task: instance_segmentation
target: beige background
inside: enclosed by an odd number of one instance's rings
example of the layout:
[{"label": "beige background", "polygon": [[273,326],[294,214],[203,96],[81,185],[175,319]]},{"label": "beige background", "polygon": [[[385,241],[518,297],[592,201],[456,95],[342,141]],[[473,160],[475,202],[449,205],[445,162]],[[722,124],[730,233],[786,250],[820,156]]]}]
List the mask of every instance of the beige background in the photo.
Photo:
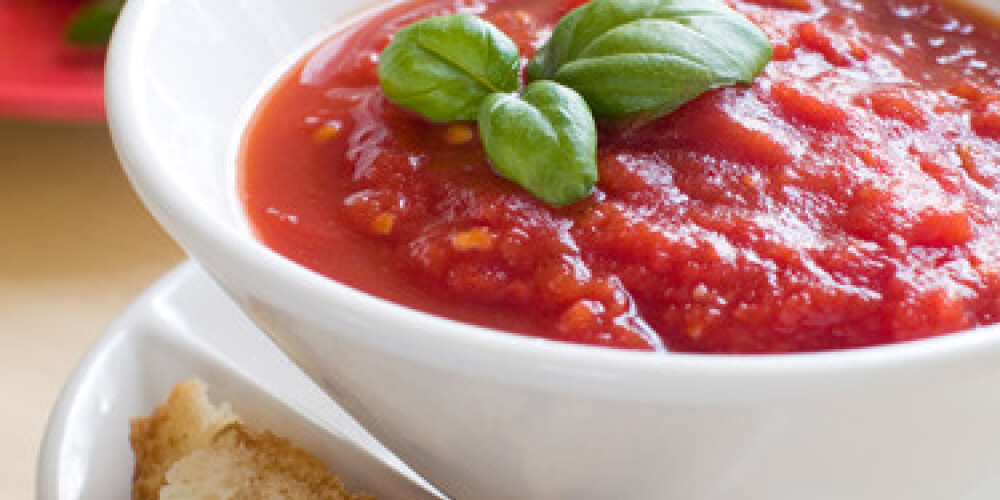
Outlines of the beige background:
[{"label": "beige background", "polygon": [[136,198],[118,164],[105,126],[89,124],[50,124],[0,119],[0,402],[0,497],[12,499],[34,499],[35,462],[48,413],[76,362],[108,324],[149,284],[183,258],[181,251],[161,231]]}]

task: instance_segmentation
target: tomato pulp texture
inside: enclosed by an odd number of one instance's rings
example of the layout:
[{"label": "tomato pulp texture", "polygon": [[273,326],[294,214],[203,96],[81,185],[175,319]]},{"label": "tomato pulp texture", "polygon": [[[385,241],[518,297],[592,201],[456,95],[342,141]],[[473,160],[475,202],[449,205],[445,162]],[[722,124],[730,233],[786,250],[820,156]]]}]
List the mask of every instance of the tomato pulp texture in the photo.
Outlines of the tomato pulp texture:
[{"label": "tomato pulp texture", "polygon": [[336,280],[410,307],[476,324],[552,339],[620,348],[715,353],[783,353],[869,346],[933,336],[998,322],[1000,306],[1000,32],[980,14],[927,0],[737,0],[731,4],[764,29],[775,46],[774,59],[754,85],[711,91],[671,115],[641,126],[601,123],[598,159],[601,179],[591,197],[565,208],[550,207],[492,173],[473,124],[435,125],[386,101],[375,77],[379,54],[396,30],[420,18],[459,11],[478,14],[509,34],[528,58],[543,43],[560,17],[580,2],[520,0],[433,0],[414,2],[379,12],[338,35],[301,62],[266,98],[244,139],[241,186],[246,208],[260,238],[283,255]]}]

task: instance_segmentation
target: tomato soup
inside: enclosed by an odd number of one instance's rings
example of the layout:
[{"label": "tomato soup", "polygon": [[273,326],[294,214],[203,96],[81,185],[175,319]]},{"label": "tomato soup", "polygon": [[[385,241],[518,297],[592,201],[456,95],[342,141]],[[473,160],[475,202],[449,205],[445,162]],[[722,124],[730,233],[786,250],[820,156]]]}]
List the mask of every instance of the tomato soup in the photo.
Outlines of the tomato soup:
[{"label": "tomato soup", "polygon": [[528,58],[545,42],[556,22],[581,1],[553,0],[419,0],[383,9],[349,26],[298,64],[265,98],[245,135],[241,158],[241,196],[259,239],[287,258],[350,286],[416,309],[467,322],[536,337],[617,348],[710,353],[784,353],[872,346],[957,332],[1000,320],[1000,30],[981,14],[932,0],[734,0],[729,4],[761,27],[774,44],[774,57],[754,84],[713,90],[665,117],[646,123],[599,122],[599,183],[588,198],[563,208],[547,205],[491,171],[474,124],[434,124],[391,103],[380,90],[376,72],[380,54],[398,29],[424,17],[462,11],[479,15],[509,35]]}]

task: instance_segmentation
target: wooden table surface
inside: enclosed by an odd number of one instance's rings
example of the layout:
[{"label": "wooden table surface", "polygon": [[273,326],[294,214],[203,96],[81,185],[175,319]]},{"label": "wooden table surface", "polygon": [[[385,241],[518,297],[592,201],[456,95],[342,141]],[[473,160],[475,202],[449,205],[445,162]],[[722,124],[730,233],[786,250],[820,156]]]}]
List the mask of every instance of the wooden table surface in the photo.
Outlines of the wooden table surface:
[{"label": "wooden table surface", "polygon": [[0,468],[0,486],[4,488],[3,499],[33,499],[36,460],[46,418],[75,364],[104,329],[144,288],[183,259],[183,253],[160,229],[138,201],[119,166],[105,126],[98,124],[53,124],[0,119],[0,343]]}]

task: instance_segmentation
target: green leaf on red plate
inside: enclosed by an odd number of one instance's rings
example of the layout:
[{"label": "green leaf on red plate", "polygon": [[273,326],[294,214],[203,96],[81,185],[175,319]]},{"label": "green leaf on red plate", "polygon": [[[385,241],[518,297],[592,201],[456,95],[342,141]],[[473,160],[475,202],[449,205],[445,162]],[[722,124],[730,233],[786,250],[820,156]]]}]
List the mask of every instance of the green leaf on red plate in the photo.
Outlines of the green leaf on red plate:
[{"label": "green leaf on red plate", "polygon": [[124,5],[124,1],[116,0],[99,0],[85,6],[74,14],[66,28],[66,40],[77,45],[85,45],[98,46],[107,44],[109,40],[118,16]]}]

